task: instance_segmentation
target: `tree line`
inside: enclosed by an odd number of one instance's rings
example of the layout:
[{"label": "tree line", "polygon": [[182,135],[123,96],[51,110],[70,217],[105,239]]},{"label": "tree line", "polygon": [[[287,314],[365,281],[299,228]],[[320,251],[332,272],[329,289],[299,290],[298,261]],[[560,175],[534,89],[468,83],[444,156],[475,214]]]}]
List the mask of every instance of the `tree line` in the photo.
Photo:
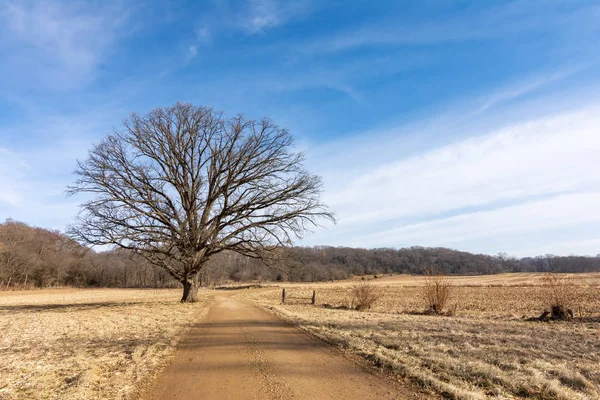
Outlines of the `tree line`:
[{"label": "tree line", "polygon": [[352,275],[387,274],[422,274],[425,268],[434,268],[450,275],[464,275],[495,274],[509,272],[556,272],[575,273],[600,271],[600,254],[594,257],[584,256],[556,256],[551,254],[533,257],[518,258],[502,253],[496,255],[476,254],[442,247],[435,248],[416,246],[400,249],[386,248],[370,249],[323,246],[314,247],[297,247],[292,249],[296,262],[303,267],[298,269],[297,274],[289,277],[301,280],[331,280],[342,279]]},{"label": "tree line", "polygon": [[[301,281],[312,282],[344,279],[354,275],[399,274],[421,274],[424,268],[435,267],[453,275],[492,274],[507,272],[567,272],[571,273],[600,271],[600,257],[571,256],[561,257],[550,255],[517,259],[504,254],[492,255],[476,254],[444,248],[428,248],[416,246],[408,248],[396,249],[387,248],[373,249],[321,246],[309,247],[294,247],[287,250],[284,261],[277,265],[267,265],[260,260],[231,252],[223,252],[211,258],[198,277],[200,285],[217,285],[230,281]],[[80,244],[58,231],[34,227],[10,219],[0,224],[0,288],[73,286],[78,287],[146,287],[150,288],[178,287],[179,283],[172,279],[165,270],[152,264],[134,252],[121,249],[109,251],[96,251]]]}]

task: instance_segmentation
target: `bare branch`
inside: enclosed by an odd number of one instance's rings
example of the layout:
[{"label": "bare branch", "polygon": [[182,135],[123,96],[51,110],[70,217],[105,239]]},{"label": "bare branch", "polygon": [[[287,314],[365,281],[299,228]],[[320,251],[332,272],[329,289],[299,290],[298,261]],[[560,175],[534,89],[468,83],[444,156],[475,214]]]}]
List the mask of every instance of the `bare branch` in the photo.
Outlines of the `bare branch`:
[{"label": "bare branch", "polygon": [[123,122],[123,129],[108,136],[91,150],[87,160],[78,163],[76,181],[68,190],[68,194],[89,193],[93,199],[82,203],[78,224],[70,228],[71,235],[78,240],[95,245],[111,245],[137,251],[150,262],[163,268],[176,279],[186,282],[195,277],[209,257],[226,250],[255,258],[266,259],[278,247],[288,245],[324,220],[335,222],[335,217],[320,200],[322,180],[304,169],[304,154],[292,152],[293,140],[288,130],[280,128],[267,118],[260,121],[247,120],[241,115],[228,119],[213,109],[178,103],[173,107],[157,109],[144,116],[133,114]]}]

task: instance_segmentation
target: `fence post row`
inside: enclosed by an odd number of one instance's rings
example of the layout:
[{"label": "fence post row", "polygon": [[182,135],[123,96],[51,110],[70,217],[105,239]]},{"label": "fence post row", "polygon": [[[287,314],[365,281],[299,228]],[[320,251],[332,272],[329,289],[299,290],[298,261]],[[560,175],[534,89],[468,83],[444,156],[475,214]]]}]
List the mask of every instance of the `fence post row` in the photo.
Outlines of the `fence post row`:
[{"label": "fence post row", "polygon": [[[316,290],[313,290],[311,301],[311,304],[314,305],[316,304]],[[284,287],[282,290],[282,304],[285,304],[286,296],[286,290]]]}]

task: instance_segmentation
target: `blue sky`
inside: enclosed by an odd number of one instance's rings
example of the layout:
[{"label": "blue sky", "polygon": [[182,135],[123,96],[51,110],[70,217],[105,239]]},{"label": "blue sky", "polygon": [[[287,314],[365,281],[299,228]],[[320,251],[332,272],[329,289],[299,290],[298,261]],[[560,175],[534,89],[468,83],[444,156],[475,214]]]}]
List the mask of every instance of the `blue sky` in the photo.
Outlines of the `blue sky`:
[{"label": "blue sky", "polygon": [[324,244],[368,247],[441,246],[492,254],[503,252],[516,255],[600,253],[600,4],[596,1],[301,1],[89,1],[0,1],[0,220],[10,217],[34,225],[61,230],[74,219],[80,199],[64,197],[64,188],[72,181],[75,162],[133,111],[143,112],[181,100],[255,118],[268,116],[295,134],[298,149],[307,152],[307,167],[325,179],[324,199],[339,216],[339,223],[309,234],[300,244]]}]

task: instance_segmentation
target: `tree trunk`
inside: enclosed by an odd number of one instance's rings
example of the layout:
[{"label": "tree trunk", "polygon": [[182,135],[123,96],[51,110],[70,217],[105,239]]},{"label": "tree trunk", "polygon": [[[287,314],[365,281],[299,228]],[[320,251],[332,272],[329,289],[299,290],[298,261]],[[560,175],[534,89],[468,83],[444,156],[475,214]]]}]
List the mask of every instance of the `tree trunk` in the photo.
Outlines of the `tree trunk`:
[{"label": "tree trunk", "polygon": [[183,287],[183,295],[181,301],[183,303],[187,303],[196,302],[198,299],[198,283],[197,276],[193,276],[186,279],[182,281]]}]

